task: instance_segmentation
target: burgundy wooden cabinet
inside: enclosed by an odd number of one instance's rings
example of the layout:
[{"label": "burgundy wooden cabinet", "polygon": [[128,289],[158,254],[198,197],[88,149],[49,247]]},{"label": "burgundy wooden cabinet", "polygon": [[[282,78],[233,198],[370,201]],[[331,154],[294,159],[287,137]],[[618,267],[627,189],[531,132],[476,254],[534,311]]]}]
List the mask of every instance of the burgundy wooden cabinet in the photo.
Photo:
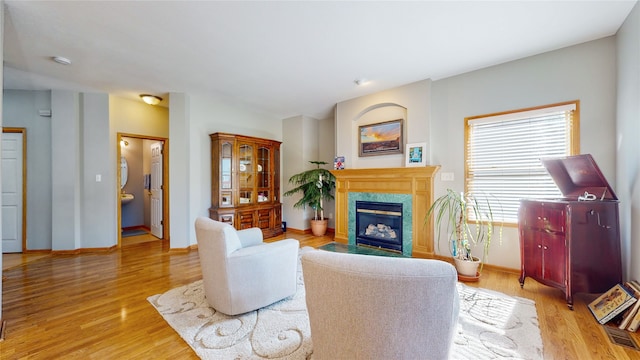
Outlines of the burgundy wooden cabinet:
[{"label": "burgundy wooden cabinet", "polygon": [[551,200],[522,200],[519,211],[519,225],[521,256],[521,274],[519,280],[522,288],[526,277],[530,277],[546,285],[560,289],[564,292],[568,307],[573,310],[573,295],[578,292],[601,293],[622,281],[618,204],[618,200],[590,155],[579,155],[560,159],[543,160],[544,164],[565,197],[561,199]]}]

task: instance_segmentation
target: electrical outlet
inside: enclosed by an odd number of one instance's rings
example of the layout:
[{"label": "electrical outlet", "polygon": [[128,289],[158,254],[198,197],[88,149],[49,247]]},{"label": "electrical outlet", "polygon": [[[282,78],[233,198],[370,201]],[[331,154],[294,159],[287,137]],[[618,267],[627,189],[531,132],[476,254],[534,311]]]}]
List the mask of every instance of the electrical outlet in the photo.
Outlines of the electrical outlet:
[{"label": "electrical outlet", "polygon": [[101,182],[101,174],[96,174],[96,182]]},{"label": "electrical outlet", "polygon": [[454,173],[452,172],[445,172],[441,173],[441,181],[454,181]]}]

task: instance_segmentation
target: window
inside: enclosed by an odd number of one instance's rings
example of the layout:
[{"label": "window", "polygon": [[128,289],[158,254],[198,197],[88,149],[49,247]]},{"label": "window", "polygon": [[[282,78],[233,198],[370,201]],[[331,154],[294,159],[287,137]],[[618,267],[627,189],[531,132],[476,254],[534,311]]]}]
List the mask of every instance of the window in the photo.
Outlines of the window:
[{"label": "window", "polygon": [[535,199],[560,198],[562,195],[552,179],[542,165],[541,158],[575,155],[579,150],[579,101],[570,102],[508,112],[470,117],[465,119],[465,192],[481,198],[488,196],[496,221],[501,220],[506,224],[517,223],[517,216],[520,200],[524,198]]}]

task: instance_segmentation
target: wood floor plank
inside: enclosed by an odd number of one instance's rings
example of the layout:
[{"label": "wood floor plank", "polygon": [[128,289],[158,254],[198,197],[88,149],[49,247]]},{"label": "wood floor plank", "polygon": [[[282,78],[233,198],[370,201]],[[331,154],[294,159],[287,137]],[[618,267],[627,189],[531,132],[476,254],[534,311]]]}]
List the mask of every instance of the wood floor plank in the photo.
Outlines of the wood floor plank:
[{"label": "wood floor plank", "polygon": [[[195,353],[163,319],[146,299],[151,296],[201,279],[198,251],[169,252],[161,240],[129,244],[113,252],[72,255],[51,255],[32,257],[24,256],[21,264],[12,263],[11,267],[3,271],[3,320],[7,321],[5,339],[0,344],[0,359],[198,359]],[[485,268],[479,281],[468,285],[491,289],[511,295],[532,299],[536,304],[543,343],[545,359],[640,359],[640,353],[611,343],[601,325],[596,322],[586,306],[596,295],[577,294],[573,311],[568,309],[560,291],[527,279],[524,288],[520,288],[517,274]],[[301,246],[317,247],[332,241],[332,236],[316,237],[311,235],[290,232],[273,240],[289,237],[299,239]],[[639,343],[640,336],[634,333],[633,338]]]}]

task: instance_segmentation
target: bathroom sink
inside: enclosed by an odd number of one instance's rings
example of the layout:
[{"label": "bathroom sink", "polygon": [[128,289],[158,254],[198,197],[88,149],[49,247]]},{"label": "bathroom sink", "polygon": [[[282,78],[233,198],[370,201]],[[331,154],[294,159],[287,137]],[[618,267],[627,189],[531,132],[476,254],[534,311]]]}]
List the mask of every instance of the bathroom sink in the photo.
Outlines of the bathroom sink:
[{"label": "bathroom sink", "polygon": [[121,202],[123,205],[128,203],[134,200],[134,196],[133,194],[129,194],[123,193],[125,194],[121,194]]}]

